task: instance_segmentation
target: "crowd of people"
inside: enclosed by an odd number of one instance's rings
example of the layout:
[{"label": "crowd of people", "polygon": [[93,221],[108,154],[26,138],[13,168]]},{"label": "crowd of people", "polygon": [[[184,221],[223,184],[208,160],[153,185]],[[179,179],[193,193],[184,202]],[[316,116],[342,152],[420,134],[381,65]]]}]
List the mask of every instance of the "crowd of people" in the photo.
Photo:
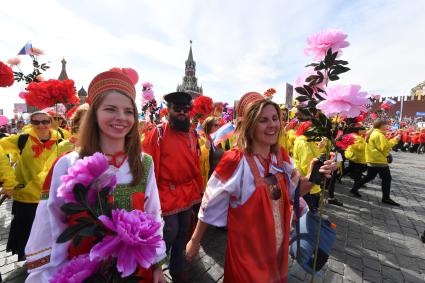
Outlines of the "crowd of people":
[{"label": "crowd of people", "polygon": [[[143,276],[143,282],[166,282],[162,267],[167,266],[174,282],[188,282],[187,263],[198,254],[202,238],[209,224],[227,230],[228,236],[224,282],[287,282],[288,252],[292,204],[296,195],[300,195],[303,211],[318,212],[322,187],[310,181],[312,169],[330,142],[324,139],[320,142],[310,141],[304,133],[311,127],[311,122],[288,118],[288,111],[257,92],[248,92],[240,98],[236,111],[237,117],[233,122],[236,128],[233,135],[217,144],[212,135],[222,126],[221,117],[212,116],[203,118],[201,131],[196,130],[198,126],[191,122],[192,97],[186,92],[173,92],[163,96],[169,112],[160,124],[144,123],[141,128],[135,100],[136,92],[133,84],[125,73],[114,70],[98,74],[92,81],[88,89],[89,104],[82,104],[67,120],[58,113],[39,111],[30,114],[30,124],[17,123],[14,130],[3,127],[3,136],[0,140],[0,179],[3,188],[2,194],[13,199],[12,211],[13,217],[6,250],[18,255],[19,260],[25,260],[29,275],[26,282],[51,282],[60,268],[72,259],[88,252],[96,244],[85,238],[77,249],[68,242],[61,243],[56,240],[69,225],[69,221],[61,208],[65,201],[60,196],[61,176],[66,175],[77,162],[98,152],[104,154],[115,171],[117,186],[110,196],[114,206],[122,209],[144,211],[152,215],[162,225],[157,234],[163,242],[156,250],[154,263],[146,268],[138,265],[137,274]],[[423,153],[425,129],[413,134],[407,131],[387,131],[387,121],[378,118],[370,127],[359,123],[352,128],[353,143],[338,149],[319,168],[320,174],[329,179],[327,203],[331,205],[344,205],[334,197],[335,184],[341,175],[347,174],[355,180],[350,193],[355,197],[361,197],[359,190],[378,174],[382,180],[382,202],[391,205],[400,205],[390,198],[391,176],[389,165],[391,148],[406,150],[406,143],[417,144],[418,138],[407,140],[406,136],[419,136],[420,143],[415,150]]]}]

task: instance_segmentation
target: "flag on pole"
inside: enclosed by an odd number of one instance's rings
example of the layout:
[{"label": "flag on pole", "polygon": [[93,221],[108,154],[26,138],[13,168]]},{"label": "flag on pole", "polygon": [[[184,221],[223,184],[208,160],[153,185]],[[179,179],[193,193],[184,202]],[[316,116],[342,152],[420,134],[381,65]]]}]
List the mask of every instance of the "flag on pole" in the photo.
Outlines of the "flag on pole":
[{"label": "flag on pole", "polygon": [[387,110],[391,108],[392,106],[396,104],[396,101],[390,98],[386,98],[382,104],[381,105],[381,109]]},{"label": "flag on pole", "polygon": [[215,146],[219,146],[217,145],[229,138],[233,135],[235,130],[235,126],[231,123],[229,122],[221,127],[215,132],[212,135],[211,133],[211,137],[213,141]]},{"label": "flag on pole", "polygon": [[31,55],[32,53],[32,44],[29,40],[19,52],[18,55]]}]

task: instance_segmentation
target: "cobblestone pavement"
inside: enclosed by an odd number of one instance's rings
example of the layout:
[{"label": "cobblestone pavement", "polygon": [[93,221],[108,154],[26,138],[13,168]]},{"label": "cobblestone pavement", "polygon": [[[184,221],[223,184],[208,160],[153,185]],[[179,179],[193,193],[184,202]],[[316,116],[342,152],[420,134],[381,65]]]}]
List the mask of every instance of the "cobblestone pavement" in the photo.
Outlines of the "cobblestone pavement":
[{"label": "cobblestone pavement", "polygon": [[[392,207],[381,203],[380,177],[367,185],[367,189],[360,190],[363,196],[360,200],[350,197],[348,191],[352,185],[352,181],[347,178],[343,178],[343,184],[337,184],[336,191],[337,198],[344,202],[344,207],[326,206],[326,212],[332,222],[337,224],[337,240],[328,263],[324,268],[324,274],[316,282],[332,283],[353,282],[358,283],[377,282],[392,282],[396,283],[425,282],[425,245],[420,241],[419,236],[425,229],[425,155],[419,155],[408,153],[393,153],[394,161],[390,168],[393,177],[392,186],[392,198],[401,204],[401,207]],[[211,227],[204,237],[199,258],[189,265],[189,275],[192,281],[201,283],[222,282],[223,276],[224,257],[226,245],[226,232]],[[0,208],[0,271],[6,282],[23,282],[25,277],[21,269],[22,263],[18,263],[16,257],[5,251],[11,216],[10,217],[11,202],[5,202]],[[301,270],[297,264],[291,263],[289,283],[310,282],[311,277]]]}]

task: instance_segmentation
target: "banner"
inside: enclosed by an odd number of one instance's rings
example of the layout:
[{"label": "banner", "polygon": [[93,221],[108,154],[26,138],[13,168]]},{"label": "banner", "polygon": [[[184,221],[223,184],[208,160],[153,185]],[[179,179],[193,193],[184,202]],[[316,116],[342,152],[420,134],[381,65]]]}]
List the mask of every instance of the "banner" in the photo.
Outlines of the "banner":
[{"label": "banner", "polygon": [[17,113],[26,113],[27,111],[27,105],[24,103],[14,103],[14,109],[16,112]]},{"label": "banner", "polygon": [[291,109],[293,105],[292,106],[293,96],[293,86],[291,84],[287,83],[286,84],[286,103],[285,103],[288,109]]}]

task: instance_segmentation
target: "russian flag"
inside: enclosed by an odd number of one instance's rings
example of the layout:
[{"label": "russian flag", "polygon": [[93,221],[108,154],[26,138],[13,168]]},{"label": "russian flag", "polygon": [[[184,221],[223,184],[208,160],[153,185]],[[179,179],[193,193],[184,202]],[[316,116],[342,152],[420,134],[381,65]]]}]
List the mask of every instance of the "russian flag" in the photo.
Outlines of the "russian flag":
[{"label": "russian flag", "polygon": [[381,105],[381,109],[387,110],[391,108],[392,106],[396,104],[396,101],[392,99],[388,98],[386,98],[384,102]]},{"label": "russian flag", "polygon": [[19,51],[18,55],[31,55],[32,53],[32,43],[29,41],[28,41],[23,48]]},{"label": "russian flag", "polygon": [[211,137],[213,141],[215,146],[218,146],[219,144],[232,136],[235,130],[235,126],[230,122],[221,127],[215,132],[211,135]]}]

